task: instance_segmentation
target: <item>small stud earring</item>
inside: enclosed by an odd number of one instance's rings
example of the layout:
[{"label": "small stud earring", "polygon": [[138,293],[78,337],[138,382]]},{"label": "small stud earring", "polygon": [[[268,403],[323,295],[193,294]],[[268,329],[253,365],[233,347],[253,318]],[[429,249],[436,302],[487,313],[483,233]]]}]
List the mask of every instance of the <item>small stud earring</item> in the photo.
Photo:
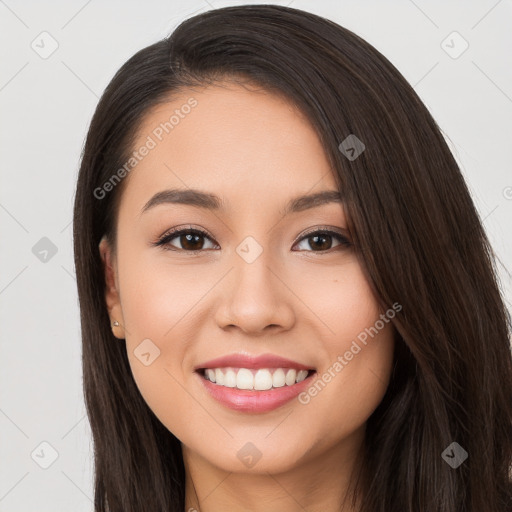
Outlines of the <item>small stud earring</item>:
[{"label": "small stud earring", "polygon": [[115,320],[112,325],[114,327],[115,327],[119,326],[119,322],[116,320]]}]

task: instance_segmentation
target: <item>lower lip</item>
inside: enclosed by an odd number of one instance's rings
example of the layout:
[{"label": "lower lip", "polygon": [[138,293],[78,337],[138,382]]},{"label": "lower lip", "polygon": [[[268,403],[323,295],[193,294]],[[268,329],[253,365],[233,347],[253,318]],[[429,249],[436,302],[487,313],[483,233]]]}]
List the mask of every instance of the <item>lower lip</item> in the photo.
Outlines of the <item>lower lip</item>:
[{"label": "lower lip", "polygon": [[310,385],[311,379],[316,373],[313,373],[302,381],[289,386],[285,386],[262,391],[244,390],[217,385],[204,378],[200,373],[196,372],[197,375],[210,395],[219,402],[229,408],[240,412],[253,413],[261,413],[273,410],[292,400]]}]

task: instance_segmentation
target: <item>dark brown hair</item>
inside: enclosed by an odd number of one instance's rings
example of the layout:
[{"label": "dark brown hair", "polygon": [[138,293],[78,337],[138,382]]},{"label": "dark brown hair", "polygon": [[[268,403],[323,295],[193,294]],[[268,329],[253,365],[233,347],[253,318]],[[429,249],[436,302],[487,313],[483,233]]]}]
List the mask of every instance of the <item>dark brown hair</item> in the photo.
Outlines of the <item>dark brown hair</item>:
[{"label": "dark brown hair", "polygon": [[[459,169],[435,121],[406,80],[384,56],[357,35],[331,21],[297,9],[268,5],[249,5],[213,10],[186,20],[170,36],[138,52],[121,67],[104,92],[92,120],[84,148],[77,185],[74,214],[74,246],[82,329],[84,394],[94,442],[95,511],[130,512],[184,511],[184,470],[180,441],[160,423],[140,394],[131,373],[124,345],[113,337],[105,303],[104,274],[97,245],[104,234],[115,243],[117,210],[123,182],[100,200],[94,194],[126,160],[143,117],[154,106],[187,87],[240,77],[283,95],[303,111],[319,135],[345,203],[349,227],[358,257],[378,300],[384,308],[397,301],[404,308],[393,320],[397,338],[393,371],[386,395],[367,423],[364,463],[358,490],[362,499],[362,512],[492,512],[512,510],[511,468],[512,456],[512,360],[509,336],[511,328],[496,276],[495,258]],[[470,455],[458,468],[451,468],[440,455],[454,441]],[[352,133],[366,145],[358,159],[348,159],[337,146]]]}]

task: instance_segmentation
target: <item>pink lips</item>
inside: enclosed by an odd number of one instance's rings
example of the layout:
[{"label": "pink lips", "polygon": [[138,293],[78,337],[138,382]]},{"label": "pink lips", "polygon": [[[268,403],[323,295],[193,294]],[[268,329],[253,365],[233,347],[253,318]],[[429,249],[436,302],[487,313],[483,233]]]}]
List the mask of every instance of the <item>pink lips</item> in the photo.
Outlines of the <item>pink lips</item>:
[{"label": "pink lips", "polygon": [[207,368],[233,367],[253,369],[258,368],[293,368],[301,370],[308,370],[313,369],[309,366],[306,366],[297,362],[271,354],[265,354],[257,356],[249,356],[242,354],[233,354],[214,359],[203,363],[194,367],[195,370]]},{"label": "pink lips", "polygon": [[225,406],[236,411],[248,413],[261,413],[273,410],[287,403],[307,388],[311,383],[311,376],[298,383],[289,386],[285,386],[264,391],[244,390],[217,385],[204,378],[200,370],[207,368],[220,368],[225,367],[254,369],[259,368],[293,368],[299,370],[311,370],[311,367],[291,360],[270,354],[266,354],[254,357],[241,354],[234,354],[214,359],[203,363],[195,367],[196,373],[205,388],[212,397]]}]

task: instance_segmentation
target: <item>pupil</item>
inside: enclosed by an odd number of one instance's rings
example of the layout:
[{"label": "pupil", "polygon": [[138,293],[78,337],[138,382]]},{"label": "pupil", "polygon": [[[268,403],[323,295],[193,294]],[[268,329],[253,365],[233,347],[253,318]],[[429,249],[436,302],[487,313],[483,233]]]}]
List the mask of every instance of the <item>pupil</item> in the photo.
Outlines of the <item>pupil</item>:
[{"label": "pupil", "polygon": [[329,249],[330,244],[329,243],[325,243],[327,239],[331,239],[331,235],[316,235],[312,237],[314,241],[313,245],[310,243],[311,248],[316,248],[313,246],[314,244],[318,244],[318,240],[323,240],[325,244],[320,243],[319,249],[321,250],[325,250]]},{"label": "pupil", "polygon": [[[201,238],[201,235],[195,234],[185,234],[187,235],[182,235],[180,242],[181,242],[183,248],[186,249],[192,250],[193,249],[198,249],[197,245],[194,245],[194,241],[197,244],[198,239]],[[185,243],[184,244],[183,239],[185,239]],[[201,243],[199,248],[201,248]]]}]

